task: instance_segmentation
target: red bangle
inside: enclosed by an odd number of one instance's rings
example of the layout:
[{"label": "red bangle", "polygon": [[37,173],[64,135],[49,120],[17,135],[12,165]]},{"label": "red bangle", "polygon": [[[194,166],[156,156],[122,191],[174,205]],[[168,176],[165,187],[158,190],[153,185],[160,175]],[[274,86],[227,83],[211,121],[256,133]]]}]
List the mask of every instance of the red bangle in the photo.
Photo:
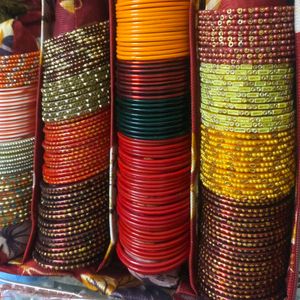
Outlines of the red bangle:
[{"label": "red bangle", "polygon": [[121,220],[119,220],[118,225],[123,227],[128,232],[130,237],[132,233],[132,237],[146,241],[150,242],[150,243],[154,241],[173,240],[179,236],[186,233],[189,229],[189,224],[186,224],[186,223],[172,229],[162,232],[157,231],[157,232],[148,231],[142,230],[128,226]]},{"label": "red bangle", "polygon": [[260,7],[240,8],[227,9],[213,10],[200,10],[199,12],[199,16],[204,16],[202,17],[209,16],[229,15],[233,15],[258,14],[256,13],[262,14],[269,13],[273,16],[277,16],[281,14],[282,13],[288,12],[293,13],[295,7],[291,6],[267,6],[265,7]]},{"label": "red bangle", "polygon": [[150,275],[154,274],[153,275],[167,272],[174,269],[178,267],[186,260],[188,255],[188,251],[184,252],[183,253],[183,254],[177,257],[176,260],[167,263],[167,266],[154,267],[152,266],[144,267],[138,266],[137,267],[138,263],[136,263],[125,255],[119,243],[117,245],[117,252],[120,259],[129,269],[139,273],[141,274]]},{"label": "red bangle", "polygon": [[131,191],[127,192],[126,189],[125,191],[121,185],[118,189],[122,195],[124,197],[125,197],[131,201],[132,201],[143,204],[144,205],[150,205],[148,206],[155,205],[165,205],[174,203],[178,201],[184,201],[184,200],[189,198],[189,192],[187,191],[186,190],[180,193],[164,196],[160,197],[158,196],[154,196],[150,197],[143,195],[135,195],[131,193]]},{"label": "red bangle", "polygon": [[188,199],[178,203],[172,203],[171,205],[167,205],[165,204],[158,207],[159,206],[154,206],[150,207],[146,205],[136,205],[128,200],[124,197],[121,195],[119,195],[118,201],[123,205],[129,208],[133,213],[138,214],[149,215],[154,216],[152,215],[162,214],[162,211],[165,211],[167,213],[172,213],[181,210],[189,209],[190,204],[188,200]]},{"label": "red bangle", "polygon": [[118,180],[119,184],[123,185],[125,189],[133,189],[137,192],[143,192],[150,193],[148,192],[155,190],[157,193],[158,191],[163,193],[171,190],[175,192],[176,191],[180,190],[180,186],[184,186],[188,189],[189,184],[190,186],[190,176],[185,176],[185,178],[179,178],[179,180],[167,182],[166,181],[160,182],[159,186],[150,182],[137,181],[133,180],[123,179],[120,173],[118,173]]},{"label": "red bangle", "polygon": [[120,230],[120,242],[122,245],[128,252],[129,253],[135,257],[139,258],[141,260],[162,261],[171,259],[178,256],[179,255],[183,252],[186,251],[187,243],[181,243],[175,247],[174,247],[167,249],[161,249],[161,251],[157,252],[133,246],[130,241],[126,239],[126,236],[130,235],[124,230],[124,228],[120,225],[119,224]]}]

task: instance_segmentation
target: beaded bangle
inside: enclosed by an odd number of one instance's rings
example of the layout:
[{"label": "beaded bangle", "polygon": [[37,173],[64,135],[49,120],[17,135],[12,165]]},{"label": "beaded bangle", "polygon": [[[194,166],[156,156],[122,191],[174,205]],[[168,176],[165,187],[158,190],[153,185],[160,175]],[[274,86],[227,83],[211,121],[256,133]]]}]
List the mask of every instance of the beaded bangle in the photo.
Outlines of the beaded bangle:
[{"label": "beaded bangle", "polygon": [[91,80],[95,80],[99,79],[108,78],[105,76],[109,75],[109,65],[103,65],[78,75],[73,75],[72,77],[68,77],[63,80],[59,82],[49,83],[44,83],[42,92],[48,93],[51,92],[56,92],[56,94],[59,94],[58,89],[59,91],[62,87],[63,88],[65,93],[69,91],[72,92],[74,91],[74,87],[70,86],[73,84],[79,85],[87,83]]}]

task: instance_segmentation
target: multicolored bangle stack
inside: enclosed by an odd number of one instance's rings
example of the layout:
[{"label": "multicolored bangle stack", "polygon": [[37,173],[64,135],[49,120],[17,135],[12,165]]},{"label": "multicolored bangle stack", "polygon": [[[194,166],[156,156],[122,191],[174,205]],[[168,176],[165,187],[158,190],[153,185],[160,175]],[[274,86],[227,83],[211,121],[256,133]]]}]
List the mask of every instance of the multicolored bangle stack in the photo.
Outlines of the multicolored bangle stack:
[{"label": "multicolored bangle stack", "polygon": [[116,4],[117,34],[117,68],[116,72],[117,110],[117,123],[119,143],[118,169],[118,195],[117,202],[119,238],[117,250],[120,259],[135,275],[156,275],[176,269],[187,259],[189,251],[189,195],[191,158],[190,149],[190,120],[188,23],[189,1],[170,0],[163,2],[143,0],[118,0]]},{"label": "multicolored bangle stack", "polygon": [[110,88],[109,55],[109,26],[108,21],[87,26],[46,41],[44,45],[45,50],[44,59],[44,74],[42,108],[45,138],[43,144],[44,149],[43,182],[41,186],[41,202],[39,206],[38,235],[33,258],[43,267],[55,270],[70,270],[98,263],[105,255],[109,242],[108,205],[108,178],[110,135]]},{"label": "multicolored bangle stack", "polygon": [[291,216],[293,204],[291,195],[295,182],[295,147],[294,76],[294,56],[293,7],[270,7],[220,10],[199,12],[199,47],[201,87],[201,171],[203,208],[200,228],[201,240],[199,250],[198,281],[200,291],[211,299],[282,299],[284,291],[283,287],[288,264],[291,229]]},{"label": "multicolored bangle stack", "polygon": [[32,196],[34,143],[37,89],[39,58],[39,52],[31,52],[24,54],[18,54],[7,56],[0,56],[0,155],[0,194],[1,198],[0,205],[0,227],[2,232],[9,230],[12,234],[16,229],[18,233],[14,236],[6,237],[11,239],[16,238],[17,240],[12,249],[6,254],[8,259],[11,259],[22,254],[25,249],[28,237],[30,233],[30,208]]}]

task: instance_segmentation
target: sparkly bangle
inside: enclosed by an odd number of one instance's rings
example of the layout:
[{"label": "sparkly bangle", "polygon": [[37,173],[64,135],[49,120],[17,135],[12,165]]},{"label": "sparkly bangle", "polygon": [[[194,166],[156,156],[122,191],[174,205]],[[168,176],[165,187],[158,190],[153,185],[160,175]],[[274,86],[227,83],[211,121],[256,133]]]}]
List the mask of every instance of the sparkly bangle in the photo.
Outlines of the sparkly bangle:
[{"label": "sparkly bangle", "polygon": [[[201,148],[201,151],[209,153],[214,153],[214,155],[221,156],[234,156],[237,152],[241,152],[241,160],[246,160],[246,161],[263,159],[266,161],[272,161],[265,156],[273,154],[274,155],[270,157],[281,157],[285,158],[286,156],[290,156],[294,153],[295,145],[288,146],[282,147],[282,149],[273,152],[271,151],[262,151],[261,149],[268,148],[264,145],[250,146],[242,145],[243,149],[246,149],[246,151],[239,151],[239,147],[238,143],[235,145],[226,145],[215,150],[216,145],[220,144],[219,142],[215,142],[205,143],[203,140]],[[226,153],[223,155],[222,151]],[[277,147],[279,146],[274,146]]]},{"label": "sparkly bangle", "polygon": [[[108,216],[106,219],[104,215],[103,214],[103,218],[91,220],[76,224],[72,224],[72,226],[63,228],[53,228],[51,227],[51,223],[49,223],[50,227],[49,228],[45,227],[41,227],[39,230],[41,234],[49,238],[63,239],[64,238],[72,238],[72,236],[77,235],[82,235],[87,234],[91,236],[92,235],[87,233],[89,233],[89,231],[98,229],[102,227],[102,231],[107,230],[105,227],[106,227],[108,220]],[[73,248],[79,247],[75,244],[67,248],[70,250]],[[54,248],[52,252],[56,252]],[[49,252],[51,252],[50,250],[49,248]],[[89,238],[88,235],[87,238]]]},{"label": "sparkly bangle", "polygon": [[81,263],[77,263],[75,262],[70,265],[64,266],[59,266],[51,263],[51,259],[50,261],[45,261],[41,259],[37,252],[33,252],[33,256],[34,262],[35,260],[37,264],[46,269],[49,269],[55,271],[69,271],[86,267],[93,265],[97,263],[98,259],[94,259],[87,262]]},{"label": "sparkly bangle", "polygon": [[233,19],[225,18],[215,18],[217,19],[207,18],[199,19],[198,24],[199,25],[198,29],[202,30],[202,26],[206,26],[209,25],[215,27],[229,27],[233,26],[262,25],[273,25],[276,27],[277,25],[286,24],[290,24],[294,22],[294,18],[293,14],[289,14],[278,18],[251,18],[231,18]]},{"label": "sparkly bangle", "polygon": [[66,38],[70,38],[72,41],[72,38],[77,38],[81,35],[85,36],[90,33],[101,32],[102,30],[104,31],[108,30],[109,26],[109,21],[104,21],[106,22],[101,22],[93,24],[88,25],[66,33],[57,37],[52,38],[45,41],[45,47],[52,44],[58,44],[66,42]]},{"label": "sparkly bangle", "polygon": [[263,134],[246,134],[232,133],[225,131],[219,131],[205,127],[204,125],[201,125],[201,130],[208,132],[209,134],[218,136],[231,138],[234,139],[253,139],[258,140],[263,139],[261,140],[273,139],[271,140],[277,139],[284,140],[284,142],[288,141],[283,139],[288,138],[288,140],[294,139],[295,135],[295,131],[294,129],[277,133]]},{"label": "sparkly bangle", "polygon": [[[235,199],[221,196],[213,193],[209,190],[202,186],[202,190],[201,191],[204,198],[205,196],[205,200],[210,202],[215,204],[213,205],[221,206],[230,211],[234,211],[242,213],[244,215],[249,215],[251,217],[253,213],[257,212],[259,214],[265,214],[265,216],[271,216],[276,213],[281,212],[287,211],[286,209],[292,205],[292,200],[290,196],[280,198],[279,200],[268,206],[241,206],[235,203]],[[247,231],[252,229],[245,228]]]},{"label": "sparkly bangle", "polygon": [[[237,179],[246,179],[251,180],[251,179],[255,180],[262,179],[268,179],[273,177],[271,176],[284,178],[285,175],[287,175],[287,179],[293,179],[294,177],[294,173],[293,168],[289,168],[283,169],[279,171],[274,170],[273,172],[265,173],[252,173],[254,172],[243,174],[242,172],[241,174],[237,173],[231,173],[227,170],[223,170],[215,168],[215,173],[216,177],[220,175],[221,176],[223,175],[228,177],[228,178],[236,176]],[[210,172],[211,167],[204,165],[206,164],[202,164],[201,167],[204,173],[205,172]]]},{"label": "sparkly bangle", "polygon": [[58,58],[62,61],[66,58],[71,57],[76,57],[80,58],[85,52],[85,50],[90,51],[94,49],[96,47],[101,47],[101,51],[104,51],[109,49],[109,41],[103,36],[95,35],[97,36],[91,37],[87,37],[80,41],[80,43],[72,45],[65,44],[62,47],[49,49],[44,55],[45,67],[46,68],[50,67],[55,60],[54,61],[53,55],[55,55],[55,53],[60,52],[61,54],[60,58]]},{"label": "sparkly bangle", "polygon": [[[85,36],[71,43],[64,43],[60,45],[51,44],[45,51],[44,58],[46,67],[51,66],[51,62],[55,62],[53,56],[55,56],[58,51],[63,55],[59,59],[63,61],[65,57],[74,55],[80,57],[85,51],[83,50],[87,50],[88,52],[96,47],[100,47],[100,50],[104,50],[109,48],[108,37],[109,36],[108,32],[104,34],[100,34],[96,32],[94,34],[89,36]],[[85,47],[82,46],[85,45]]]},{"label": "sparkly bangle", "polygon": [[[235,47],[231,47],[225,48],[227,47],[216,48],[212,47],[206,48],[205,47],[199,48],[200,53],[201,52],[200,56],[203,55],[211,54],[212,56],[217,55],[221,55],[225,56],[234,55],[238,56],[241,55],[241,58],[255,58],[253,59],[262,58],[287,57],[292,53],[294,53],[294,46],[285,45],[284,46],[276,47],[276,49],[277,53],[273,53],[275,52],[275,47],[259,47],[253,48],[239,47],[233,48]],[[248,55],[252,55],[251,57]]]},{"label": "sparkly bangle", "polygon": [[[252,103],[247,104],[241,103],[220,102],[214,100],[206,99],[206,97],[203,97],[201,107],[206,110],[209,110],[215,113],[232,113],[229,111],[233,110],[232,114],[243,115],[241,114],[247,115],[251,115],[256,113],[260,110],[260,115],[265,114],[276,114],[282,111],[282,113],[288,112],[294,108],[294,101],[290,101],[275,103],[252,104]],[[235,113],[235,110],[240,111]],[[271,112],[265,112],[269,110]]]},{"label": "sparkly bangle", "polygon": [[276,191],[280,189],[280,187],[293,186],[294,178],[290,178],[290,180],[284,180],[286,179],[279,180],[275,183],[273,182],[267,183],[264,181],[259,182],[259,180],[253,183],[250,179],[248,180],[245,179],[241,180],[236,179],[236,180],[227,176],[221,176],[217,174],[213,176],[208,175],[203,169],[201,177],[205,182],[211,178],[211,182],[213,182],[217,184],[217,185],[221,185],[238,189],[246,189],[246,188],[259,190],[266,189]]},{"label": "sparkly bangle", "polygon": [[97,175],[102,171],[103,171],[108,167],[103,167],[103,169],[96,168],[88,171],[81,172],[81,174],[79,175],[69,176],[65,176],[59,179],[46,176],[47,175],[42,176],[44,177],[44,181],[50,184],[69,184],[73,182],[81,181]]},{"label": "sparkly bangle", "polygon": [[64,211],[60,211],[56,214],[54,214],[49,210],[44,211],[40,206],[39,210],[39,215],[43,218],[49,220],[63,220],[71,217],[78,218],[83,218],[91,213],[94,209],[98,209],[102,207],[103,204],[100,201],[96,202],[89,201],[87,207],[82,209],[73,211],[74,210],[67,212],[69,211],[62,210]]},{"label": "sparkly bangle", "polygon": [[289,48],[293,49],[294,45],[293,46],[294,42],[293,40],[271,41],[267,40],[259,41],[238,41],[234,42],[232,41],[224,42],[224,41],[220,39],[220,41],[212,41],[208,39],[202,38],[198,44],[198,48],[200,52],[200,48],[210,48],[208,47],[216,48],[220,48],[224,47],[226,49],[234,49],[242,47],[244,48],[251,49],[264,49],[266,52],[269,46],[270,49],[279,48],[283,46],[287,46]]},{"label": "sparkly bangle", "polygon": [[[262,180],[256,179],[258,180],[252,180],[251,178],[247,179],[235,179],[234,174],[231,176],[227,176],[223,175],[215,174],[212,176],[208,175],[203,169],[202,172],[201,178],[204,178],[204,181],[208,180],[212,178],[212,181],[219,185],[227,186],[228,187],[233,186],[231,187],[242,188],[259,189],[265,188],[269,189],[278,190],[277,185],[282,187],[287,186],[287,185],[291,187],[295,184],[293,184],[295,178],[291,174],[290,178],[286,178],[281,179],[278,177],[275,178],[279,180],[276,183],[274,179],[270,182],[266,182],[266,180]],[[248,185],[245,187],[243,186]]]},{"label": "sparkly bangle", "polygon": [[[101,102],[102,101],[105,103],[109,102],[109,97],[103,98],[103,91],[105,89],[109,89],[109,86],[104,86],[104,88],[100,86],[97,90],[91,91],[90,93],[76,96],[75,97],[64,100],[60,100],[48,101],[42,103],[44,113],[45,112],[52,112],[58,110],[64,110],[70,108],[74,108],[73,105],[78,105],[91,102],[91,103],[95,101]],[[106,93],[104,95],[107,95],[107,91]]]},{"label": "sparkly bangle", "polygon": [[[223,38],[227,37],[230,39],[236,37],[243,37],[251,39],[256,38],[259,40],[263,40],[266,39],[270,40],[272,35],[275,35],[275,40],[282,36],[284,41],[289,36],[292,41],[294,38],[292,35],[294,31],[293,27],[290,24],[289,27],[273,28],[270,26],[263,26],[259,25],[251,26],[245,26],[242,28],[239,26],[231,26],[227,28],[222,27],[218,29],[207,25],[206,29],[201,28],[199,31],[199,36],[205,37],[218,38]],[[287,35],[283,38],[284,33]]]},{"label": "sparkly bangle", "polygon": [[[43,229],[62,230],[74,226],[79,226],[88,222],[92,222],[99,218],[99,213],[92,213],[94,214],[87,215],[85,219],[74,219],[73,221],[69,220],[62,222],[50,222],[39,217],[38,222],[40,228]],[[91,233],[87,232],[80,234],[82,239],[85,237],[89,242],[91,237]],[[58,237],[56,237],[54,233],[49,236],[48,235],[48,240],[46,240],[46,245],[50,244],[52,238],[54,239],[58,239]],[[76,239],[72,239],[69,243],[69,247],[75,246],[79,243]],[[96,235],[99,234],[97,231],[92,233]],[[52,241],[55,242],[55,240]],[[59,244],[58,241],[57,244]]]},{"label": "sparkly bangle", "polygon": [[11,62],[19,64],[22,64],[23,61],[24,63],[29,60],[29,61],[39,58],[40,54],[39,51],[35,51],[37,52],[30,52],[21,54],[17,54],[6,56],[1,56],[0,59],[0,63],[1,65],[10,64]]},{"label": "sparkly bangle", "polygon": [[202,157],[203,164],[207,164],[211,167],[219,168],[224,170],[232,170],[233,172],[246,173],[254,173],[252,172],[263,173],[271,172],[275,169],[276,170],[286,169],[285,168],[295,164],[295,161],[291,158],[285,158],[277,162],[264,162],[260,164],[251,163],[251,164],[247,163],[231,162],[225,161],[225,159],[216,162],[213,157],[205,156]]},{"label": "sparkly bangle", "polygon": [[291,105],[290,107],[282,109],[278,109],[260,110],[249,110],[247,111],[243,110],[239,110],[228,108],[224,109],[220,108],[216,108],[212,106],[202,103],[201,106],[201,110],[206,111],[213,114],[219,114],[231,116],[254,117],[270,116],[281,115],[291,112],[293,110],[293,106]]},{"label": "sparkly bangle", "polygon": [[202,17],[209,16],[218,16],[225,15],[223,16],[232,15],[243,15],[248,14],[246,15],[259,13],[261,14],[268,13],[274,16],[280,15],[280,13],[288,12],[293,13],[295,7],[291,6],[269,6],[267,7],[261,7],[241,8],[232,9],[212,10],[199,10],[199,16],[204,16]]},{"label": "sparkly bangle", "polygon": [[204,71],[208,73],[213,73],[213,74],[217,73],[226,74],[231,74],[231,72],[235,72],[237,74],[242,75],[249,74],[254,75],[258,75],[255,73],[253,74],[252,72],[258,72],[258,74],[281,74],[287,72],[292,73],[290,72],[294,72],[294,68],[293,64],[287,63],[285,63],[277,65],[269,64],[271,65],[246,65],[248,64],[240,65],[228,65],[224,64],[220,65],[212,64],[206,64],[204,63],[200,65],[200,71]]},{"label": "sparkly bangle", "polygon": [[[291,87],[293,87],[293,81],[287,81],[283,80],[278,82],[278,87],[275,82],[264,82],[266,81],[258,82],[256,86],[254,82],[247,81],[241,82],[229,82],[231,81],[226,82],[222,81],[218,82],[218,81],[207,80],[204,75],[204,78],[201,78],[202,88],[203,86],[204,91],[209,91],[213,95],[220,91],[226,91],[231,92],[238,98],[259,98],[264,96],[268,96],[268,94],[281,97],[284,96],[288,96],[292,95],[291,91]],[[254,93],[258,93],[257,95],[248,93]],[[213,92],[211,90],[213,86]]]},{"label": "sparkly bangle", "polygon": [[[239,173],[235,172],[234,174],[229,171],[231,170],[216,168],[205,163],[201,165],[202,171],[208,173],[214,170],[216,174],[217,175],[231,176],[235,175],[237,179],[238,178],[244,178],[242,179],[252,178],[256,179],[261,178],[269,178],[273,176],[279,177],[278,176],[282,177],[285,175],[283,174],[288,174],[293,177],[293,167],[295,166],[293,163],[288,166],[285,169],[282,165],[280,170],[273,170],[272,172],[264,173],[258,173],[253,172],[245,173]],[[256,174],[258,176],[255,178],[253,177],[256,177],[252,174]]]},{"label": "sparkly bangle", "polygon": [[37,84],[37,80],[33,79],[35,80],[28,80],[20,82],[19,81],[12,83],[6,82],[8,83],[0,83],[0,88],[3,89],[10,88],[14,88],[28,86],[35,84]]},{"label": "sparkly bangle", "polygon": [[[238,161],[238,162],[243,163],[253,164],[254,165],[258,163],[269,162],[277,161],[281,159],[283,159],[287,157],[293,157],[293,153],[291,152],[284,157],[283,158],[279,156],[273,156],[271,159],[267,160],[266,160],[263,158],[258,157],[250,158],[246,156],[245,157],[241,156],[241,157]],[[223,159],[226,161],[230,161],[234,160],[234,156],[233,154],[223,155],[217,152],[210,151],[206,150],[201,150],[201,155],[204,157],[214,157],[217,159],[218,157],[221,161]]]},{"label": "sparkly bangle", "polygon": [[274,36],[269,35],[265,35],[261,36],[255,35],[240,36],[239,31],[229,31],[220,36],[218,35],[210,35],[205,33],[199,37],[198,42],[198,47],[205,46],[222,47],[227,45],[228,47],[235,45],[241,47],[245,44],[251,44],[251,47],[258,45],[273,46],[283,44],[287,41],[290,42],[294,42],[294,34],[291,33],[277,34]]},{"label": "sparkly bangle", "polygon": [[[50,209],[61,209],[61,208],[65,209],[82,204],[90,197],[96,196],[101,197],[107,195],[108,191],[107,186],[108,178],[99,183],[95,186],[88,187],[83,190],[81,190],[64,194],[53,195],[45,193],[42,189],[42,199],[41,204]],[[78,199],[74,202],[74,198]]]},{"label": "sparkly bangle", "polygon": [[266,64],[273,64],[290,63],[295,61],[295,59],[293,58],[288,58],[268,59],[231,59],[209,58],[201,58],[201,62],[207,63],[236,65],[247,64],[255,64],[259,65]]},{"label": "sparkly bangle", "polygon": [[[270,190],[265,191],[265,193],[260,193],[262,192],[254,190],[252,191],[238,191],[234,190],[230,187],[231,188],[227,188],[223,186],[218,186],[216,187],[215,183],[204,181],[206,182],[203,181],[204,186],[208,188],[214,192],[217,193],[224,195],[228,197],[231,197],[241,201],[243,200],[246,201],[250,201],[258,203],[270,203],[270,200],[280,198],[287,195],[291,192],[292,187],[288,186],[287,186],[285,190],[278,191]],[[265,200],[266,202],[263,201]]]},{"label": "sparkly bangle", "polygon": [[[271,103],[270,99],[274,99],[273,103],[281,103],[286,102],[293,101],[294,97],[291,90],[293,85],[288,86],[278,86],[278,91],[275,87],[269,86],[260,87],[242,86],[238,87],[241,91],[237,91],[237,87],[232,86],[225,86],[211,85],[209,88],[205,82],[202,86],[201,96],[207,101],[218,102],[224,102],[230,104],[244,104],[253,105]],[[279,92],[279,87],[282,89]],[[221,99],[221,94],[223,96]]]},{"label": "sparkly bangle", "polygon": [[83,57],[81,56],[80,58],[72,57],[64,58],[63,62],[55,61],[51,62],[51,65],[47,67],[44,67],[44,71],[45,75],[44,75],[47,79],[48,74],[50,74],[61,71],[73,70],[75,66],[84,66],[85,64],[94,62],[95,63],[102,61],[108,61],[109,56],[109,52],[107,51],[103,51],[98,47],[94,48],[92,52],[88,52],[84,54],[87,56]]},{"label": "sparkly bangle", "polygon": [[281,74],[258,74],[254,75],[250,74],[255,72],[248,72],[245,74],[235,74],[237,73],[233,72],[230,74],[221,74],[217,73],[217,72],[213,74],[211,73],[206,73],[201,70],[200,72],[202,77],[202,78],[214,80],[220,82],[224,82],[225,86],[227,81],[235,82],[238,81],[255,81],[258,85],[258,83],[262,83],[263,85],[263,81],[267,81],[268,83],[274,81],[292,81],[294,78],[294,73],[292,69],[291,72],[281,72]]},{"label": "sparkly bangle", "polygon": [[[295,54],[294,50],[292,51],[281,52],[275,53],[259,53],[255,54],[249,53],[239,54],[223,53],[221,49],[220,53],[210,52],[205,53],[203,47],[200,51],[200,59],[203,63],[204,62],[208,61],[209,59],[220,60],[240,60],[245,63],[248,59],[250,65],[250,61],[257,62],[261,62],[259,61],[266,62],[272,60],[279,63],[286,60],[288,61],[293,58]],[[216,48],[210,48],[210,50],[216,50]]]},{"label": "sparkly bangle", "polygon": [[55,115],[44,114],[43,119],[44,122],[57,122],[74,118],[74,117],[78,117],[91,113],[98,111],[102,108],[104,108],[109,104],[99,105],[97,102],[97,104],[84,110],[81,109],[78,113],[78,109],[71,109],[59,112],[60,113],[55,113]]},{"label": "sparkly bangle", "polygon": [[[246,127],[251,126],[255,124],[259,127],[264,127],[261,125],[266,125],[270,124],[270,126],[272,126],[276,124],[281,125],[291,123],[293,119],[294,121],[294,112],[290,112],[282,115],[275,116],[251,117],[244,117],[240,116],[236,117],[234,116],[220,115],[209,113],[209,112],[202,109],[201,112],[201,118],[211,122],[215,122],[218,124],[227,124],[230,126],[239,126],[239,124]],[[281,121],[285,121],[285,122],[281,124]],[[235,125],[230,125],[230,124],[234,124]]]},{"label": "sparkly bangle", "polygon": [[47,185],[49,184],[43,182],[41,183],[41,187],[42,191],[52,195],[54,195],[62,193],[69,193],[77,190],[81,190],[91,185],[92,186],[98,182],[100,182],[104,179],[106,180],[108,177],[108,171],[106,171],[94,177],[84,181],[78,183],[74,183],[69,185],[58,186],[54,185]]},{"label": "sparkly bangle", "polygon": [[88,163],[92,160],[99,161],[99,165],[103,159],[103,156],[107,154],[108,152],[108,146],[106,150],[105,148],[100,152],[98,154],[98,152],[91,154],[90,153],[90,158],[85,158],[80,157],[76,159],[73,157],[72,157],[67,160],[62,160],[58,162],[52,161],[49,160],[45,158],[45,165],[52,169],[62,168],[61,169],[67,168],[71,168],[80,166],[80,165]]},{"label": "sparkly bangle", "polygon": [[[201,150],[210,152],[208,153],[222,154],[222,151],[228,151],[232,156],[237,155],[237,153],[240,153],[241,158],[250,159],[248,160],[254,159],[263,158],[267,156],[267,155],[277,157],[285,155],[290,155],[294,152],[295,148],[294,144],[282,147],[281,149],[272,151],[274,149],[264,146],[265,145],[259,146],[260,145],[254,146],[250,146],[244,145],[240,146],[236,145],[226,145],[218,149],[214,148],[220,143],[216,142],[212,142],[204,144],[204,141],[201,146]],[[273,147],[278,149],[278,145]]]},{"label": "sparkly bangle", "polygon": [[287,145],[291,146],[294,145],[295,137],[295,130],[290,130],[282,132],[277,133],[265,134],[261,134],[256,136],[256,134],[245,134],[245,139],[241,134],[237,134],[229,132],[223,131],[220,132],[213,129],[208,128],[202,125],[201,128],[202,140],[208,143],[211,141],[226,144],[231,144],[241,146],[258,146],[267,147],[271,145],[277,145],[277,147],[283,145]]},{"label": "sparkly bangle", "polygon": [[56,91],[62,88],[69,88],[70,89],[66,89],[66,92],[70,91],[74,91],[74,86],[72,90],[71,84],[72,85],[73,84],[79,85],[82,83],[86,83],[90,81],[91,80],[95,79],[108,78],[106,77],[109,73],[109,65],[103,65],[78,75],[74,75],[70,77],[65,78],[58,83],[57,82],[49,83],[44,83],[42,92],[55,92],[58,94],[60,94]]},{"label": "sparkly bangle", "polygon": [[278,43],[286,41],[284,40],[290,41],[294,41],[294,36],[293,32],[285,32],[287,31],[281,32],[283,31],[277,29],[273,29],[269,31],[265,30],[256,31],[256,30],[249,32],[246,36],[241,30],[233,30],[229,29],[219,34],[217,31],[211,32],[203,30],[202,29],[201,34],[198,38],[198,45],[202,45],[202,42],[210,42],[213,47],[214,43],[231,42],[247,42],[251,43],[258,42],[270,42],[270,43],[274,42]]},{"label": "sparkly bangle", "polygon": [[92,106],[97,103],[101,105],[109,104],[110,99],[109,94],[109,86],[107,87],[101,88],[95,92],[90,93],[86,95],[74,97],[75,98],[65,101],[66,100],[60,101],[56,101],[48,102],[48,106],[43,105],[43,113],[52,115],[57,112],[62,111],[64,111],[68,109],[76,109],[76,106],[79,110],[79,107]]},{"label": "sparkly bangle", "polygon": [[[97,92],[102,89],[97,86],[93,85],[86,86],[79,90],[72,91],[62,95],[53,95],[46,93],[44,93],[42,101],[42,107],[46,107],[44,108],[50,107],[56,105],[65,104],[75,102],[75,99],[81,99],[84,95]],[[106,86],[106,81],[101,82],[103,86]]]},{"label": "sparkly bangle", "polygon": [[60,134],[64,134],[67,132],[73,132],[75,135],[77,131],[88,127],[98,123],[107,122],[107,118],[109,118],[111,110],[109,106],[108,108],[104,109],[100,114],[98,113],[94,113],[84,117],[78,118],[76,120],[59,122],[50,124],[45,124],[44,131],[46,134],[55,131],[58,135]]},{"label": "sparkly bangle", "polygon": [[273,127],[261,127],[257,128],[243,127],[229,127],[228,125],[222,126],[209,122],[205,120],[202,120],[202,122],[205,126],[218,130],[222,131],[226,130],[231,132],[242,133],[257,133],[261,134],[265,133],[278,132],[287,130],[295,127],[295,123],[291,123],[284,125],[277,126],[277,124]]},{"label": "sparkly bangle", "polygon": [[[48,83],[53,83],[56,81],[61,81],[67,79],[68,79],[73,76],[83,74],[81,73],[85,73],[91,70],[91,68],[93,69],[100,66],[102,67],[104,66],[107,70],[109,67],[107,62],[106,62],[102,64],[98,63],[90,62],[88,63],[87,63],[82,66],[77,66],[73,67],[72,72],[65,72],[64,70],[60,71],[57,71],[55,70],[55,74],[44,78],[45,82],[45,86]],[[53,74],[54,72],[54,71],[52,72]]]}]

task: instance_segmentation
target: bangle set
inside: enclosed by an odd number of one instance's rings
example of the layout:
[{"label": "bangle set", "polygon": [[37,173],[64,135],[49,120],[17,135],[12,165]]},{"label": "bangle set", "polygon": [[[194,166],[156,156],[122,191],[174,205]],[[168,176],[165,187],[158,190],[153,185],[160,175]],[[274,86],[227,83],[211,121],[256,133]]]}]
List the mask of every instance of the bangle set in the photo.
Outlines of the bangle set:
[{"label": "bangle set", "polygon": [[201,234],[198,259],[198,287],[200,292],[212,299],[280,299],[284,278],[288,263],[288,251],[291,232],[292,193],[295,185],[295,118],[293,84],[295,73],[293,62],[294,58],[293,7],[246,8],[222,10],[199,11],[199,33],[198,48],[200,61],[201,107],[201,194],[203,206],[199,227]]},{"label": "bangle set", "polygon": [[44,137],[43,146],[44,150],[43,181],[41,187],[41,200],[38,212],[38,235],[33,256],[34,260],[41,266],[50,270],[67,271],[94,265],[100,262],[104,257],[110,241],[109,228],[108,169],[109,165],[110,133],[110,86],[108,30],[109,26],[108,21],[83,27],[49,40],[45,41],[44,70],[44,77],[42,91],[42,113],[44,124]]},{"label": "bangle set", "polygon": [[118,164],[117,181],[118,189],[117,204],[119,239],[116,250],[120,259],[131,272],[142,275],[156,275],[161,273],[170,272],[178,268],[187,260],[189,251],[189,208],[191,148],[190,126],[190,83],[189,66],[188,21],[189,1],[183,0],[179,1],[171,0],[159,3],[149,0],[137,1],[117,0],[116,7],[117,33],[116,38],[117,65],[116,70],[116,123],[118,134]]},{"label": "bangle set", "polygon": [[39,52],[32,52],[25,54],[19,54],[8,56],[0,56],[0,67],[1,71],[0,80],[0,175],[0,225],[2,233],[6,232],[17,233],[19,229],[23,231],[17,248],[8,253],[7,261],[24,253],[31,229],[31,221],[30,223],[33,177],[33,162],[35,137],[36,100],[38,93],[38,86]]}]

